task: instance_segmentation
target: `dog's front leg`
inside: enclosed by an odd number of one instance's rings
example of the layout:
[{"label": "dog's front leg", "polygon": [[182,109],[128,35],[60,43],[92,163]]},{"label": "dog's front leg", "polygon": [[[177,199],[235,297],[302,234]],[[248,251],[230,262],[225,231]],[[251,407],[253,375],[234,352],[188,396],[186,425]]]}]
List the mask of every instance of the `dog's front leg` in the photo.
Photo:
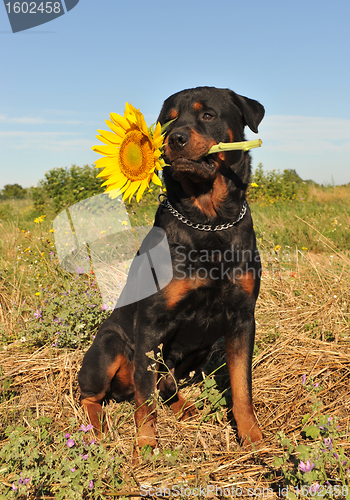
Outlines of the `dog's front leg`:
[{"label": "dog's front leg", "polygon": [[156,383],[156,366],[152,366],[151,360],[143,353],[138,356],[135,353],[135,369],[134,376],[135,394],[134,398],[135,402],[135,415],[134,415],[137,432],[137,443],[140,450],[144,445],[149,445],[153,448],[157,447],[156,430],[156,399],[155,395]]},{"label": "dog's front leg", "polygon": [[252,395],[252,357],[254,344],[255,330],[255,322],[253,314],[241,314],[237,321],[237,327],[234,332],[230,332],[225,336],[226,352],[232,392],[233,409],[233,413],[237,426],[238,436],[245,443],[259,441],[263,436],[258,424],[253,410]]}]

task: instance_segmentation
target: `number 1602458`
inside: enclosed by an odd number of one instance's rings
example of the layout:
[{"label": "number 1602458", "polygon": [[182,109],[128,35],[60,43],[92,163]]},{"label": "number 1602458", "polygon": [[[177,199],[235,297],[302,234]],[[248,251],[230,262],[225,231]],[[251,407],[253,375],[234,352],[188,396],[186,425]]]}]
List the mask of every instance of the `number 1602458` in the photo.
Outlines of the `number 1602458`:
[{"label": "number 1602458", "polygon": [[33,2],[16,2],[12,3],[12,2],[5,4],[7,9],[8,14],[14,13],[15,14],[31,14],[44,13],[48,14],[52,13],[59,14],[61,11],[61,3],[59,2],[45,1],[47,2],[39,2],[41,3]]}]

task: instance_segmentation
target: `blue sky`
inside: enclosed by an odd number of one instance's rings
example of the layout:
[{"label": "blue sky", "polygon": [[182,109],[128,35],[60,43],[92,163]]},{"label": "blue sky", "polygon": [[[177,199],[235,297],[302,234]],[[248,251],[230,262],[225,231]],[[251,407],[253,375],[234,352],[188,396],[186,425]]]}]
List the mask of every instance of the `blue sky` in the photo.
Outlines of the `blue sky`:
[{"label": "blue sky", "polygon": [[349,1],[297,0],[244,0],[161,0],[80,0],[77,6],[66,14],[48,23],[13,35],[4,7],[0,7],[0,149],[0,189],[6,184],[18,183],[25,187],[36,184],[52,168],[91,163],[99,157],[90,150],[96,143],[96,129],[106,128],[104,121],[112,111],[122,114],[127,100],[144,113],[149,125],[156,120],[163,101],[171,94],[185,88],[206,85],[228,88],[259,101],[265,106],[266,116],[260,127],[259,134],[247,133],[249,139],[258,137],[263,140],[263,148],[252,150],[253,168],[261,161],[266,169],[294,168],[302,178],[319,182],[340,184],[350,182],[350,33],[349,29],[350,5]]}]

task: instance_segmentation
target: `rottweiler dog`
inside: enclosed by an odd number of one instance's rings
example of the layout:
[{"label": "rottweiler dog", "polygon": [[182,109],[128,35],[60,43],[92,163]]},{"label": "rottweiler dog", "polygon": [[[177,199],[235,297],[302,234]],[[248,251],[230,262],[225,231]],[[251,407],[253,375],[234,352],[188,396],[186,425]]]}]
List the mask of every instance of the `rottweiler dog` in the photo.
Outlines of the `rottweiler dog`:
[{"label": "rottweiler dog", "polygon": [[[263,437],[253,411],[251,367],[255,333],[254,310],[259,291],[261,267],[251,215],[245,196],[250,177],[250,158],[248,152],[238,151],[223,152],[207,155],[211,146],[221,142],[243,141],[245,125],[256,133],[264,114],[264,107],[256,101],[237,94],[230,90],[210,87],[199,87],[178,92],[165,101],[159,116],[161,125],[169,122],[164,143],[164,159],[167,165],[163,172],[166,189],[166,199],[161,199],[155,218],[154,226],[166,233],[167,247],[171,257],[171,275],[165,286],[158,286],[156,292],[136,301],[129,300],[116,307],[109,318],[101,326],[92,345],[85,355],[78,378],[81,391],[81,405],[86,408],[90,419],[97,431],[101,431],[102,402],[111,398],[120,401],[134,397],[138,446],[157,447],[155,389],[181,419],[193,414],[193,405],[182,397],[177,390],[177,381],[186,377],[204,363],[214,343],[224,336],[233,402],[233,413],[240,441],[258,441]],[[134,272],[133,279],[130,273],[126,287],[135,288],[135,282],[140,280]],[[140,249],[141,253],[155,245],[146,237]]]}]

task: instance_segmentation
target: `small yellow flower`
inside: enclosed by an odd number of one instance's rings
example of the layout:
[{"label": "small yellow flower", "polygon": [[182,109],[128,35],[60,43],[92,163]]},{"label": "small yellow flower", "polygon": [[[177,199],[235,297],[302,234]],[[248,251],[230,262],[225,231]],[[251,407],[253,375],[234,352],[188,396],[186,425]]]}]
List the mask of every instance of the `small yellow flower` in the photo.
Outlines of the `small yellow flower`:
[{"label": "small yellow flower", "polygon": [[40,296],[40,292],[36,292],[35,294],[36,296]]},{"label": "small yellow flower", "polygon": [[280,245],[276,245],[275,248],[275,252],[278,252],[281,248],[281,246]]},{"label": "small yellow flower", "polygon": [[302,250],[308,250],[308,248],[306,247],[302,247]]},{"label": "small yellow flower", "polygon": [[[110,121],[105,120],[111,131],[97,130],[101,134],[97,137],[105,146],[92,146],[92,150],[105,156],[95,162],[96,169],[103,167],[103,171],[97,175],[106,181],[101,185],[106,186],[106,192],[118,189],[123,193],[123,200],[130,199],[137,192],[136,198],[138,202],[151,181],[160,186],[161,182],[155,171],[161,171],[165,161],[161,160],[163,137],[160,122],[154,127],[148,128],[142,113],[127,102],[125,106],[124,117],[115,113],[110,113]],[[118,194],[110,193],[111,198],[115,198]]]},{"label": "small yellow flower", "polygon": [[39,223],[38,224],[43,222],[43,220],[46,216],[47,215],[42,215],[40,216],[34,220],[35,223]]},{"label": "small yellow flower", "polygon": [[127,223],[129,222],[125,221],[120,222],[122,223],[122,225],[126,226],[129,224]]},{"label": "small yellow flower", "polygon": [[252,184],[251,182],[251,187],[258,187],[258,183],[257,185],[254,181]]}]

